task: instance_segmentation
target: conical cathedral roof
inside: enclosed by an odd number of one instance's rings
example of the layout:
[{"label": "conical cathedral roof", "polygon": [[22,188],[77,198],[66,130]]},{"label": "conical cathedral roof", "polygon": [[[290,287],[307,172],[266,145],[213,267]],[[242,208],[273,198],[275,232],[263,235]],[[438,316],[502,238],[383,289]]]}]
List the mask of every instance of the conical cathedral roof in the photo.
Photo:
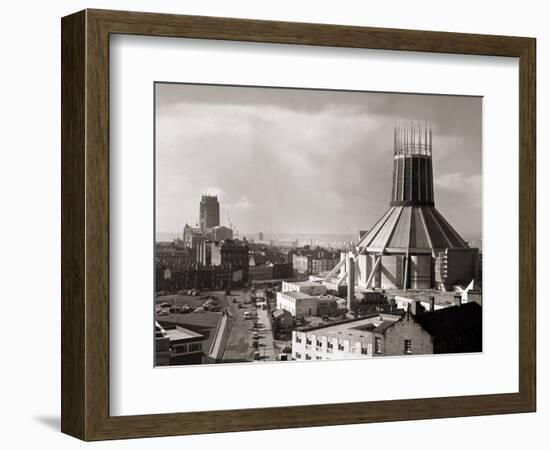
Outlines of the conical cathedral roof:
[{"label": "conical cathedral roof", "polygon": [[438,211],[434,206],[391,206],[376,224],[363,238],[358,244],[360,251],[366,251],[370,253],[408,253],[412,254],[425,253],[431,253],[435,250],[450,248],[468,248],[468,245]]}]

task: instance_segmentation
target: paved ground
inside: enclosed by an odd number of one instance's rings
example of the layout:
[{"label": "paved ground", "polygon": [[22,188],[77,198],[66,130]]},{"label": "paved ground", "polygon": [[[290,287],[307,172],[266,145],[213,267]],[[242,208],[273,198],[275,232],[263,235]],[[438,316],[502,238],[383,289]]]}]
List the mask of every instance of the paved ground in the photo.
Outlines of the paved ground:
[{"label": "paved ground", "polygon": [[193,308],[201,306],[207,300],[206,296],[215,297],[222,308],[224,308],[228,305],[223,291],[203,291],[200,296],[178,295],[170,295],[155,297],[154,302],[157,309],[161,303],[169,303],[173,306],[180,306],[187,305]]},{"label": "paved ground", "polygon": [[258,319],[259,346],[258,351],[260,351],[261,359],[258,361],[275,361],[277,358],[277,352],[273,338],[273,333],[267,310],[257,309]]},{"label": "paved ground", "polygon": [[[211,346],[216,335],[216,331],[223,317],[221,312],[204,311],[204,312],[181,314],[155,315],[155,320],[162,324],[176,324],[202,334],[205,338],[203,345],[205,354],[208,354]],[[163,309],[167,311],[169,308],[161,308],[159,304],[167,303],[173,306],[180,306],[187,305],[192,308],[196,308],[202,306],[207,301],[207,297],[215,297],[223,312],[227,306],[227,302],[224,291],[202,291],[200,296],[178,295],[169,295],[156,297],[154,301],[156,311]]]},{"label": "paved ground", "polygon": [[[252,361],[254,350],[252,346],[252,320],[244,318],[244,311],[253,312],[251,305],[246,303],[250,300],[250,294],[239,291],[234,291],[232,296],[228,296],[230,318],[232,321],[232,327],[223,357],[223,362],[241,362]],[[237,303],[232,303],[234,298]]]}]

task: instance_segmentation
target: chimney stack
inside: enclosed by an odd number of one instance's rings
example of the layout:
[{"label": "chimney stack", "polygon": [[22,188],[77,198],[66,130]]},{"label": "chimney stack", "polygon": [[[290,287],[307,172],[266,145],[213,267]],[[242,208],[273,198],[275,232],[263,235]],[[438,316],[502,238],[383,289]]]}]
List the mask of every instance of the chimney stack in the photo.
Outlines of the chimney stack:
[{"label": "chimney stack", "polygon": [[436,311],[435,310],[435,298],[434,296],[430,296],[429,298],[430,312]]},{"label": "chimney stack", "polygon": [[347,307],[348,311],[353,311],[355,304],[355,269],[354,260],[351,256],[348,259],[348,268],[347,291]]},{"label": "chimney stack", "polygon": [[462,296],[459,294],[455,294],[454,297],[454,305],[460,307],[462,303]]},{"label": "chimney stack", "polygon": [[410,303],[411,313],[414,317],[415,316],[422,314],[424,312],[423,309],[424,309],[421,303],[422,302],[418,300],[414,300]]}]

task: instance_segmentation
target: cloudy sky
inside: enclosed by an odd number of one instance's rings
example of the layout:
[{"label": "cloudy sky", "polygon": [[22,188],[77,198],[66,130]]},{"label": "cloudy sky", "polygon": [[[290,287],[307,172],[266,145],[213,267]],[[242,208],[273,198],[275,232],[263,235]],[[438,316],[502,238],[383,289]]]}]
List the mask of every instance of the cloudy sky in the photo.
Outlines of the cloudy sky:
[{"label": "cloudy sky", "polygon": [[228,214],[240,232],[317,233],[351,233],[370,228],[388,207],[391,194],[393,127],[398,120],[428,120],[433,128],[433,159],[436,207],[465,238],[481,236],[481,193],[482,153],[481,128],[482,98],[469,97],[219,86],[156,83],[156,228],[158,232],[180,232],[185,223],[194,224],[198,222],[200,196],[204,193],[217,194],[221,205],[221,223],[227,225]]}]

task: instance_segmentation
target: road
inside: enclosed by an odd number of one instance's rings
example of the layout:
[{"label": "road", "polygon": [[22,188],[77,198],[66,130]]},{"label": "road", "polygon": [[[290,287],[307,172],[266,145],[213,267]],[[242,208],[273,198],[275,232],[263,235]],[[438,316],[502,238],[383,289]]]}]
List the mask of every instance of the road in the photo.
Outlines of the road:
[{"label": "road", "polygon": [[[229,307],[232,323],[232,328],[225,351],[223,355],[223,362],[237,362],[254,361],[254,351],[260,351],[260,361],[276,360],[276,353],[270,321],[265,310],[253,308],[250,303],[250,294],[239,291],[234,291],[232,296],[228,298]],[[253,345],[254,340],[253,333],[255,331],[253,319],[246,319],[243,314],[247,311],[253,315],[257,313],[258,319],[258,349],[255,349]],[[235,304],[232,299],[236,300]]]},{"label": "road", "polygon": [[274,344],[273,333],[267,310],[259,309],[257,311],[258,316],[258,320],[259,328],[258,326],[259,338],[259,349],[261,357],[260,361],[275,361],[277,358],[277,352]]}]

